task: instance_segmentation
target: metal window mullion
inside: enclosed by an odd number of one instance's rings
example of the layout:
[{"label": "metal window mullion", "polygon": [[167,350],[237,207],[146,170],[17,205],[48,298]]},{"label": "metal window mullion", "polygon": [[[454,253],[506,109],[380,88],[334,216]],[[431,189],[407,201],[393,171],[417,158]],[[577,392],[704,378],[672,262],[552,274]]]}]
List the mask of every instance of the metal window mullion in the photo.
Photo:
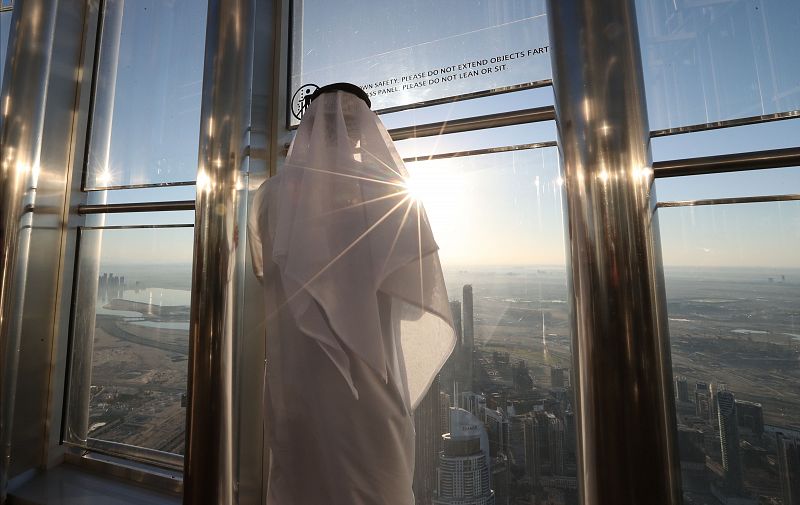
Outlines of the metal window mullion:
[{"label": "metal window mullion", "polygon": [[661,178],[755,170],[800,166],[800,147],[720,155],[663,161],[653,163],[654,177]]},{"label": "metal window mullion", "polygon": [[177,200],[175,201],[141,202],[137,202],[110,204],[83,204],[78,206],[77,212],[82,215],[93,214],[126,213],[157,212],[184,211],[195,211],[195,200]]}]

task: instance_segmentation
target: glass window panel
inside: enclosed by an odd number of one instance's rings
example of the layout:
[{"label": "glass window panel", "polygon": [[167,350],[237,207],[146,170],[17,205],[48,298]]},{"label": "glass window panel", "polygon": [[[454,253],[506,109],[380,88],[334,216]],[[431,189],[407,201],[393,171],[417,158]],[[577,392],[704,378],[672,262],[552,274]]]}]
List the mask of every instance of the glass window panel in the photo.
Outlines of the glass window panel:
[{"label": "glass window panel", "polygon": [[[431,2],[416,0],[409,2],[355,1],[333,7],[323,0],[293,0],[292,5],[292,33],[290,95],[295,97],[291,107],[298,107],[306,84],[322,85],[342,81],[352,82],[363,87],[371,96],[374,110],[543,80],[551,78],[548,35],[544,1],[503,0],[499,1],[479,0],[467,3],[457,0]],[[290,114],[292,123],[297,123],[297,118]]]},{"label": "glass window panel", "polygon": [[[10,28],[11,24],[12,10],[7,10],[0,12],[0,86],[2,86],[6,57],[7,54],[10,35]],[[4,1],[3,5],[6,5]]]},{"label": "glass window panel", "polygon": [[87,203],[92,204],[107,204],[137,202],[150,202],[180,200],[194,200],[196,195],[196,187],[193,183],[192,185],[186,185],[163,187],[94,191],[88,193]]},{"label": "glass window panel", "polygon": [[523,109],[548,106],[552,106],[554,102],[553,91],[551,86],[537,88],[459,101],[439,105],[408,109],[398,112],[382,114],[380,119],[388,129],[418,124],[423,124],[469,117],[507,112]]},{"label": "glass window panel", "polygon": [[757,196],[791,193],[800,193],[800,168],[794,167],[787,168],[688,176],[656,179],[656,190],[659,201],[691,200]]},{"label": "glass window panel", "polygon": [[206,7],[192,0],[141,0],[134,2],[106,1],[96,80],[92,128],[85,183],[88,188],[135,185],[194,180],[196,174],[199,133],[200,104],[203,68]]},{"label": "glass window panel", "polygon": [[87,217],[87,225],[98,226],[123,226],[152,225],[157,226],[161,225],[182,224],[194,225],[195,219],[195,215],[194,211],[172,211],[168,212],[149,212],[99,214],[91,216],[96,219],[91,221]]},{"label": "glass window panel", "polygon": [[[183,454],[186,406],[188,343],[193,233],[193,227],[173,228],[82,229],[78,276],[85,279],[78,285],[93,292],[76,292],[76,313],[91,312],[94,316],[87,327],[76,320],[73,338],[73,356],[85,348],[90,355],[91,381],[89,390],[76,393],[88,395],[88,438],[171,453]],[[85,281],[89,276],[97,279],[94,283]]]},{"label": "glass window panel", "polygon": [[796,147],[800,144],[800,119],[792,119],[778,121],[681,134],[656,137],[651,140],[653,160],[658,161],[727,154]]},{"label": "glass window panel", "polygon": [[[574,416],[569,374],[570,348],[562,209],[557,148],[544,148],[517,152],[408,163],[412,193],[422,200],[438,244],[452,309],[462,324],[462,341],[439,376],[439,386],[428,395],[438,395],[441,409],[457,405],[476,414],[489,438],[491,485],[498,503],[527,503],[534,494],[553,503],[577,503]],[[425,446],[425,434],[448,432],[448,424],[428,428],[432,406],[428,397],[414,415],[418,440],[415,494],[423,503],[434,492],[437,479],[435,441]],[[539,442],[558,449],[533,457],[534,433]],[[475,341],[470,350],[470,334]]]},{"label": "glass window panel", "polygon": [[795,0],[729,0],[713,1],[689,0],[677,2],[673,0],[636,0],[648,106],[650,128],[656,130],[792,111],[800,109],[800,68],[797,64],[797,49],[800,45],[800,3]]},{"label": "glass window panel", "polygon": [[800,438],[800,369],[797,365],[800,348],[800,219],[800,201],[662,209],[658,210],[665,272],[681,464],[684,492],[695,503],[713,503],[712,493],[724,497],[749,497],[753,503],[786,503],[780,487],[789,475],[780,464],[782,438]]},{"label": "glass window panel", "polygon": [[556,140],[556,129],[554,121],[547,121],[496,128],[403,140],[395,143],[398,153],[403,157],[427,156],[444,153],[530,143],[551,142]]}]

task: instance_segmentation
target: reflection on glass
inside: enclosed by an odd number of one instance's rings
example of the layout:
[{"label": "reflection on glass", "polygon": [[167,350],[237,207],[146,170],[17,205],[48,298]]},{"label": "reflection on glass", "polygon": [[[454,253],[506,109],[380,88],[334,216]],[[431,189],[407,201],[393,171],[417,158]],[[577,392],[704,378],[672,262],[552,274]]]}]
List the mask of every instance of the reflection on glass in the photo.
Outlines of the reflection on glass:
[{"label": "reflection on glass", "polygon": [[539,122],[441,135],[415,138],[397,141],[395,145],[400,155],[405,158],[414,157],[426,157],[441,154],[472,150],[499,148],[516,145],[527,144],[554,143],[556,138],[556,130],[554,121]]},{"label": "reflection on glass", "polygon": [[[411,192],[423,202],[438,245],[459,340],[458,346],[415,415],[417,439],[415,495],[421,503],[446,504],[454,495],[488,499],[492,493],[496,504],[535,503],[577,503],[577,489],[573,400],[570,379],[570,333],[567,304],[561,188],[556,147],[408,164]],[[478,471],[468,475],[459,464],[472,436],[477,445],[467,458]]]},{"label": "reflection on glass", "polygon": [[168,2],[157,0],[140,0],[133,2],[110,0],[105,3],[102,37],[100,45],[91,139],[87,162],[86,186],[90,188],[149,184],[194,180],[197,167],[197,148],[199,136],[200,98],[204,58],[204,46],[206,7],[191,0],[176,0]]},{"label": "reflection on glass", "polygon": [[[186,405],[188,345],[193,228],[87,229],[82,232],[81,245],[99,245],[99,254],[95,256],[83,250],[78,275],[97,275],[95,306],[78,306],[77,311],[94,311],[93,340],[91,355],[91,382],[89,394],[88,437],[171,453],[183,454]],[[89,303],[84,293],[77,293],[77,300]],[[86,339],[88,335],[75,334],[73,340]]]},{"label": "reflection on glass", "polygon": [[352,2],[345,8],[332,8],[323,0],[293,0],[292,8],[291,82],[289,96],[293,96],[291,120],[295,125],[303,105],[302,98],[308,84],[322,85],[341,81],[352,82],[363,87],[370,96],[375,110],[429,100],[544,80],[551,78],[548,33],[544,1],[503,0],[498,2],[482,0],[467,3],[456,0],[428,2],[418,0],[410,2],[364,1]]},{"label": "reflection on glass", "polygon": [[[12,12],[11,10],[8,10],[0,12],[0,86],[2,86],[7,52],[10,35],[10,31]],[[4,0],[3,6],[6,5]]]},{"label": "reflection on glass", "polygon": [[796,167],[770,169],[750,171],[663,178],[656,180],[656,188],[659,201],[672,201],[725,198],[775,195],[800,192],[800,169]]},{"label": "reflection on glass", "polygon": [[654,162],[667,160],[750,152],[764,150],[791,148],[797,147],[800,136],[800,118],[751,124],[746,125],[655,137],[651,139],[651,148]]},{"label": "reflection on glass", "polygon": [[799,479],[798,450],[800,446],[800,292],[800,203],[794,202],[659,209],[664,256],[682,476],[687,503],[797,503],[786,494],[786,485]]},{"label": "reflection on glass", "polygon": [[554,102],[553,89],[550,85],[541,87],[526,89],[508,93],[498,94],[458,101],[453,101],[443,104],[401,110],[397,112],[381,114],[381,120],[388,129],[424,124],[513,111],[525,109],[552,106]]},{"label": "reflection on glass", "polygon": [[797,64],[796,48],[800,46],[800,4],[795,0],[724,0],[711,2],[691,0],[676,2],[672,0],[636,0],[650,127],[655,130],[791,111],[800,110],[800,68]]}]

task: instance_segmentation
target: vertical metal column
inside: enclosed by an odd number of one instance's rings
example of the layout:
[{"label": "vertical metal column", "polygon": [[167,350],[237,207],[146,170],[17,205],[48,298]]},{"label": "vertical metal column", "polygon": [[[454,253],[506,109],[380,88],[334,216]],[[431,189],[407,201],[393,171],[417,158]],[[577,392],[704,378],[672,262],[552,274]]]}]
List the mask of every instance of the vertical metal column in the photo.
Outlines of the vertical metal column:
[{"label": "vertical metal column", "polygon": [[654,505],[681,503],[678,460],[675,436],[670,355],[649,138],[634,0],[548,0],[554,87],[560,149],[565,182],[573,336],[573,377],[577,406],[579,485],[583,505],[649,504]]},{"label": "vertical metal column", "polygon": [[244,148],[247,143],[252,65],[254,0],[209,0],[200,135],[190,333],[189,396],[184,477],[184,503],[188,505],[205,504],[226,505],[236,502],[236,468],[234,440],[233,350],[236,324],[234,307],[237,293],[236,264],[239,230],[247,228],[239,220],[242,191],[240,174],[244,168]]},{"label": "vertical metal column", "polygon": [[20,231],[24,218],[26,198],[30,198],[29,190],[35,188],[38,175],[47,88],[55,27],[57,0],[17,0],[12,18],[10,44],[0,98],[0,503],[5,503],[9,467],[11,460],[11,435],[17,378],[24,283],[26,255],[18,255]]},{"label": "vertical metal column", "polygon": [[[92,117],[91,142],[94,146],[90,166],[101,172],[109,173],[114,106],[124,8],[124,0],[105,2],[99,13],[98,28],[100,35],[97,39],[101,46],[95,51],[98,59],[95,82],[94,102],[90,113]],[[85,446],[88,438],[92,371],[92,362],[96,316],[95,311],[75,311],[73,334],[83,336],[72,341],[70,372],[65,430],[65,441]],[[92,258],[81,269],[81,275],[75,275],[77,306],[90,307],[96,303],[97,299],[103,237],[101,231],[81,236],[81,259]],[[106,217],[103,213],[89,217],[87,224],[93,226],[104,226]],[[106,203],[108,196],[106,191],[97,192],[96,203]],[[95,175],[95,180],[87,180],[86,184],[91,187],[98,186]]]}]

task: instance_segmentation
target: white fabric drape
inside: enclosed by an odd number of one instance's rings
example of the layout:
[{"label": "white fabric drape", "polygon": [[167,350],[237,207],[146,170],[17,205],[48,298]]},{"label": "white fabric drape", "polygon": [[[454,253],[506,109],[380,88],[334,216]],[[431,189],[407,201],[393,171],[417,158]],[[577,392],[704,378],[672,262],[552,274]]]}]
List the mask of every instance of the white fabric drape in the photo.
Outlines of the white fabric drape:
[{"label": "white fabric drape", "polygon": [[[285,169],[262,187],[255,199],[261,199],[268,186],[277,186],[277,216],[271,216],[275,228],[270,232],[253,223],[255,234],[272,233],[272,250],[262,252],[257,246],[253,256],[277,264],[287,297],[286,307],[268,307],[268,312],[289,308],[302,332],[317,340],[357,395],[349,370],[347,348],[385,379],[393,381],[405,394],[409,409],[414,409],[456,344],[450,310],[436,245],[422,205],[408,192],[406,169],[382,123],[360,98],[340,90],[323,94],[310,105],[287,156]],[[378,306],[378,292],[391,296],[396,349],[387,349],[381,338],[381,316]],[[392,354],[397,353],[399,363],[391,363]],[[260,214],[254,211],[251,218],[258,219]]]},{"label": "white fabric drape", "polygon": [[[267,411],[271,449],[270,495],[275,503],[316,503],[409,503],[414,454],[412,412],[456,345],[449,305],[437,249],[424,209],[407,190],[408,174],[380,120],[358,96],[342,91],[329,91],[314,100],[306,112],[288,154],[285,167],[257,190],[250,213],[249,231],[254,267],[264,286],[267,321]],[[307,477],[311,467],[319,474],[316,489],[293,479]]]}]

